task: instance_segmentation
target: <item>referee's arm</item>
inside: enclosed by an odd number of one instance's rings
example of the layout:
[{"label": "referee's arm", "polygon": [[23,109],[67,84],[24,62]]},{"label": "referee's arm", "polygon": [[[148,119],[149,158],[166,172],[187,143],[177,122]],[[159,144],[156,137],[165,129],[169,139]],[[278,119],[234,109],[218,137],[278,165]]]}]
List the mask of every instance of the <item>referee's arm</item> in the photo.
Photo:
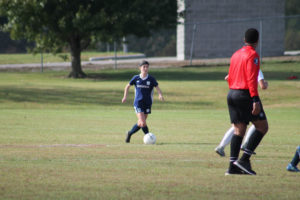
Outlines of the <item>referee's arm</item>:
[{"label": "referee's arm", "polygon": [[253,115],[257,115],[260,113],[261,109],[259,96],[258,91],[258,84],[257,79],[259,71],[259,61],[257,62],[255,62],[256,57],[252,57],[248,60],[247,67],[247,81],[250,95],[253,100],[253,108],[252,113]]}]

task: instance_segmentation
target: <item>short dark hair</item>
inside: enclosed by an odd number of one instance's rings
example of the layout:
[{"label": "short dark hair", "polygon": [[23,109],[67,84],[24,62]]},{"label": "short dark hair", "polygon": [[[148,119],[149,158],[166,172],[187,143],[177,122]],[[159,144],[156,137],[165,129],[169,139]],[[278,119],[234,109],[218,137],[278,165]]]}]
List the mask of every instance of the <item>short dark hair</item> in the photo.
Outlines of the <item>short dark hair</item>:
[{"label": "short dark hair", "polygon": [[245,33],[245,42],[252,44],[256,43],[258,41],[259,37],[259,33],[256,29],[252,28],[248,29]]},{"label": "short dark hair", "polygon": [[140,64],[139,66],[148,65],[149,65],[149,62],[145,60],[143,60]]}]

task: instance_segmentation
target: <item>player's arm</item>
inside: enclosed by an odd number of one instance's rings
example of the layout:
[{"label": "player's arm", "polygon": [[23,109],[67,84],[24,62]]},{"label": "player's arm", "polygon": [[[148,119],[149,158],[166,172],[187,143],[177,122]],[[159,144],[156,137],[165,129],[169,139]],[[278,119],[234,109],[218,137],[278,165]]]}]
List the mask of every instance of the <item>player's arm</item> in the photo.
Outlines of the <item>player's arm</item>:
[{"label": "player's arm", "polygon": [[164,101],[164,96],[163,98],[162,92],[158,85],[155,87],[158,93],[159,97],[160,100],[163,101]]},{"label": "player's arm", "polygon": [[253,102],[253,106],[252,113],[254,115],[258,115],[260,113],[261,109],[260,103],[258,100],[257,102]]},{"label": "player's arm", "polygon": [[229,74],[227,74],[224,79],[226,81],[228,81]]},{"label": "player's arm", "polygon": [[263,89],[267,89],[268,87],[268,83],[269,82],[265,81],[264,76],[261,70],[259,70],[258,79],[258,83],[262,90]]},{"label": "player's arm", "polygon": [[125,86],[124,93],[124,95],[122,100],[122,104],[123,103],[126,101],[129,89],[131,86],[129,83]]},{"label": "player's arm", "polygon": [[255,55],[248,60],[246,68],[247,70],[247,81],[251,98],[253,99],[253,106],[252,113],[253,115],[257,115],[260,113],[261,109],[260,102],[257,85],[258,85],[257,79],[259,71],[259,61],[257,56]]},{"label": "player's arm", "polygon": [[260,88],[264,90],[268,88],[268,82],[263,79],[262,78],[259,82],[259,86],[262,87]]}]

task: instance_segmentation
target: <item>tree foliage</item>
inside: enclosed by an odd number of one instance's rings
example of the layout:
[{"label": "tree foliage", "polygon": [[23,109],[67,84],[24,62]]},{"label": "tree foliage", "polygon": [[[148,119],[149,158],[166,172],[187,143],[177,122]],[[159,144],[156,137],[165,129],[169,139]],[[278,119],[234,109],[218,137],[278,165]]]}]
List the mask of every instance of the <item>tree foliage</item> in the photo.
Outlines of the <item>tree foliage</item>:
[{"label": "tree foliage", "polygon": [[128,35],[147,36],[153,31],[163,28],[175,27],[177,22],[177,0],[79,0],[0,0],[0,15],[7,18],[7,22],[4,26],[5,30],[9,31],[13,39],[19,39],[26,38],[27,40],[36,42],[36,49],[42,48],[55,53],[59,51],[64,47],[69,47],[71,54],[72,70],[69,76],[76,77],[84,77],[85,75],[81,67],[80,54],[83,49],[87,48],[92,40],[99,40],[103,41],[116,40]]},{"label": "tree foliage", "polygon": [[300,1],[298,0],[286,0],[286,7],[285,12],[287,16],[291,15],[295,15],[300,14]]},{"label": "tree foliage", "polygon": [[128,47],[131,51],[144,53],[147,57],[152,56],[176,56],[176,30],[177,29],[174,28],[170,29],[166,29],[158,31],[151,33],[151,37],[145,37],[139,38],[141,37],[132,36],[132,35],[126,38],[127,39]]},{"label": "tree foliage", "polygon": [[[300,17],[296,18],[291,18],[286,20],[286,26],[285,45],[285,49],[288,50],[299,50],[300,48]],[[298,0],[286,0],[286,12],[285,12],[287,16],[296,15],[300,15],[300,1]]]}]

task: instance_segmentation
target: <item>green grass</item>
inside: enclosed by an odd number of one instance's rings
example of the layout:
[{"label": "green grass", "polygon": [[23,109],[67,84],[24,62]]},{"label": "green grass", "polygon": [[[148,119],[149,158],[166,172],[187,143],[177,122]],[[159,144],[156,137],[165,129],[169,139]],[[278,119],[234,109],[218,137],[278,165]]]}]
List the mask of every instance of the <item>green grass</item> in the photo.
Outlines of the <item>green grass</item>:
[{"label": "green grass", "polygon": [[[36,63],[40,63],[41,61],[41,54],[34,54],[26,53],[24,54],[0,54],[0,64],[19,64]],[[53,62],[69,62],[71,61],[70,57],[70,53],[61,53],[54,55],[50,53],[43,53],[43,61],[44,63]],[[90,57],[99,57],[114,56],[114,52],[82,52],[81,56],[81,60],[84,61],[88,61]],[[122,52],[117,52],[117,56],[124,55],[124,53]],[[136,54],[132,52],[128,54]]]},{"label": "green grass", "polygon": [[152,146],[143,145],[141,131],[134,135],[131,144],[124,144],[125,132],[137,121],[132,107],[133,87],[130,91],[130,98],[126,104],[120,104],[125,85],[136,72],[134,69],[118,70],[87,71],[88,79],[75,80],[65,78],[67,71],[38,73],[2,72],[0,78],[0,199],[273,199],[299,199],[299,174],[286,172],[285,167],[291,159],[300,140],[299,128],[300,108],[300,80],[287,80],[288,76],[295,75],[300,77],[300,63],[266,63],[263,67],[265,77],[269,82],[269,89],[265,91],[259,90],[269,122],[270,130],[257,150],[257,155],[252,158],[252,164],[258,175],[254,177],[250,176],[240,176],[224,177],[228,164],[229,146],[226,150],[227,158],[220,158],[214,151],[226,130],[230,127],[226,101],[228,86],[223,79],[227,71],[227,66],[194,67],[159,69],[151,69],[150,73],[156,77],[165,96],[167,102],[158,102],[156,93],[152,112],[148,120],[149,129],[157,136],[157,144]]}]

